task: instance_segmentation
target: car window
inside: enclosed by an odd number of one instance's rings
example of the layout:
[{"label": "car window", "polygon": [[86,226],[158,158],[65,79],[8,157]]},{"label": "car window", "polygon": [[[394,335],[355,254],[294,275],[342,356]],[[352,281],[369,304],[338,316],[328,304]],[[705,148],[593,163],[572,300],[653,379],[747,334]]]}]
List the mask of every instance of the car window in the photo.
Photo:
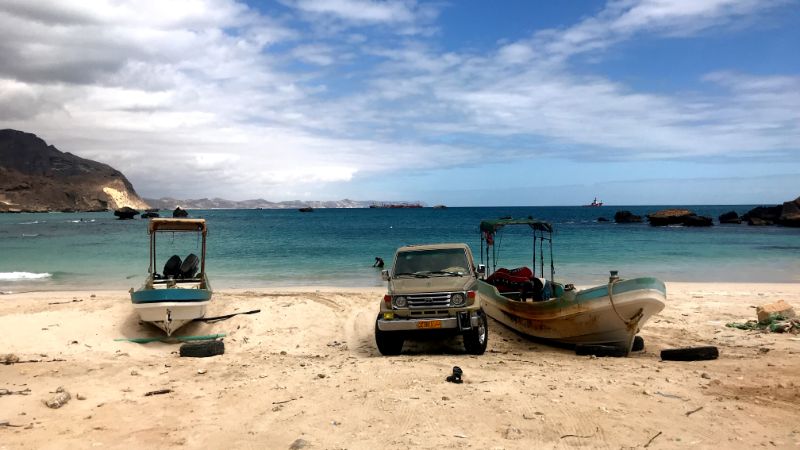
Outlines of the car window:
[{"label": "car window", "polygon": [[469,264],[464,249],[437,249],[435,250],[407,251],[398,253],[395,265],[393,270],[395,275],[406,273],[410,274],[421,273],[451,272],[466,273],[469,271]]}]

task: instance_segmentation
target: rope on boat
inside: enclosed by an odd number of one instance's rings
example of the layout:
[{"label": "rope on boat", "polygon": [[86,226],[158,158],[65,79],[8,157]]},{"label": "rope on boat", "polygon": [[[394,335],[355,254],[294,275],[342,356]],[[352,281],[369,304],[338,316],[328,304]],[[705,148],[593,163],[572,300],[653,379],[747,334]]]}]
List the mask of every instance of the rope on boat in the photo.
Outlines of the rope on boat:
[{"label": "rope on boat", "polygon": [[608,288],[608,293],[612,308],[620,320],[630,329],[637,324],[641,318],[643,314],[643,308],[641,308],[629,319],[625,319],[618,311],[614,302],[613,295],[613,286],[620,280],[613,280],[609,281]]}]

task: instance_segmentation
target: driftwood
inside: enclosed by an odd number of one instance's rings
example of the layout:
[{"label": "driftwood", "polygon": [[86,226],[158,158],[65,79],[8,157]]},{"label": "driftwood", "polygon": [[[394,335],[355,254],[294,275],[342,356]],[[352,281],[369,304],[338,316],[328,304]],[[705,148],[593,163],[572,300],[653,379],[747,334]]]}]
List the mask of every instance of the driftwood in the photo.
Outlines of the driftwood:
[{"label": "driftwood", "polygon": [[659,431],[658,433],[651,438],[650,439],[644,446],[644,448],[647,448],[656,438],[662,434],[662,431]]},{"label": "driftwood", "polygon": [[37,359],[26,360],[10,361],[0,361],[1,364],[7,365],[25,363],[33,363],[56,362],[63,362],[67,361],[64,359],[60,359],[56,358],[54,359],[47,360]]},{"label": "driftwood", "polygon": [[59,302],[51,302],[47,304],[49,305],[56,305],[65,304],[82,302],[84,300],[82,299],[75,299],[75,300]]},{"label": "driftwood", "polygon": [[8,421],[3,420],[5,421],[0,421],[0,427],[23,427],[23,425],[16,425],[12,424]]},{"label": "driftwood", "polygon": [[686,416],[690,416],[690,415],[703,409],[703,406],[701,406],[693,410],[689,411],[685,413]]},{"label": "driftwood", "polygon": [[144,394],[144,396],[149,396],[160,395],[170,393],[172,392],[172,389],[161,389],[159,390],[151,391]]},{"label": "driftwood", "polygon": [[29,395],[32,391],[28,388],[18,391],[12,391],[8,389],[2,388],[0,388],[0,396],[9,395]]},{"label": "driftwood", "polygon": [[271,403],[275,405],[279,404],[283,404],[288,403],[292,401],[296,400],[296,398],[290,398],[292,399],[281,401],[276,401]]}]

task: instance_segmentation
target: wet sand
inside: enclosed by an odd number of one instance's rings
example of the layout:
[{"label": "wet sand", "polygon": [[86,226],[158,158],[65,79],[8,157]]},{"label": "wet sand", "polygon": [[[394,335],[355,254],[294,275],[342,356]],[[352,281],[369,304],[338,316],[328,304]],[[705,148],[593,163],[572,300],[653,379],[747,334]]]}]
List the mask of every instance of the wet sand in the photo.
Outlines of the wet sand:
[{"label": "wet sand", "polygon": [[[0,426],[0,448],[287,448],[301,438],[308,448],[332,449],[421,448],[644,448],[754,448],[797,448],[800,444],[800,335],[763,333],[725,328],[725,323],[756,318],[753,306],[782,299],[800,309],[800,284],[668,283],[668,305],[642,329],[646,349],[627,358],[593,358],[527,339],[491,320],[488,352],[481,356],[464,355],[458,337],[444,342],[412,342],[399,357],[380,357],[374,344],[373,327],[383,289],[306,288],[217,291],[209,316],[261,308],[260,314],[238,316],[215,324],[195,323],[180,329],[178,335],[227,333],[225,355],[200,359],[178,357],[178,344],[114,342],[114,338],[158,336],[158,329],[139,323],[125,291],[26,293],[0,296],[0,354],[13,353],[23,360],[59,360],[63,361],[0,365],[0,390],[29,391],[29,395],[0,395],[0,420],[19,427]],[[721,355],[717,361],[661,362],[660,349],[692,345],[718,345]],[[58,410],[42,404],[61,386],[72,394],[72,400]],[[464,384],[446,383],[445,378],[456,364],[464,370]],[[159,389],[172,389],[165,395],[143,395]]]}]

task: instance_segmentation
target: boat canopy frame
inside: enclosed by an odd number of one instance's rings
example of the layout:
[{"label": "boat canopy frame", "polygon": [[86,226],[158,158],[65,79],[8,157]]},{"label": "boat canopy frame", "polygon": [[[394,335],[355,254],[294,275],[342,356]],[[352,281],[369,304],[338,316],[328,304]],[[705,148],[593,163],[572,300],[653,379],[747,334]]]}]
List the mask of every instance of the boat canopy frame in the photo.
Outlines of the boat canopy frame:
[{"label": "boat canopy frame", "polygon": [[537,240],[539,244],[539,260],[540,276],[544,279],[544,269],[545,259],[544,242],[547,241],[549,245],[550,275],[550,281],[554,283],[554,276],[555,272],[553,255],[552,240],[553,228],[551,223],[529,217],[520,219],[508,218],[481,221],[480,226],[481,250],[481,263],[486,262],[487,268],[490,268],[492,273],[497,270],[498,251],[494,243],[496,234],[507,226],[528,226],[532,232],[532,263],[534,276],[536,276],[537,260]]},{"label": "boat canopy frame", "polygon": [[150,236],[150,259],[148,272],[152,278],[156,272],[156,262],[157,256],[156,247],[156,237],[158,233],[167,232],[194,232],[200,234],[202,242],[200,262],[201,265],[200,270],[201,278],[205,276],[206,244],[207,232],[207,228],[205,219],[175,218],[151,218],[148,225],[148,233]]}]

